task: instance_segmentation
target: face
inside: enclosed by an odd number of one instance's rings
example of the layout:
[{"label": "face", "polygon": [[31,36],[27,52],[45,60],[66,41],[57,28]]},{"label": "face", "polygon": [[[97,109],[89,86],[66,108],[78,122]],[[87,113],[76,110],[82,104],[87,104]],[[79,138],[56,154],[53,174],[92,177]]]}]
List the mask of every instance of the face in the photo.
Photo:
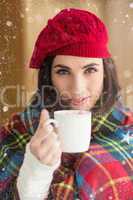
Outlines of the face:
[{"label": "face", "polygon": [[71,108],[72,109],[78,109],[89,110],[94,107],[102,92],[103,88],[103,81],[104,73],[103,62],[102,58],[89,58],[73,56],[59,55],[57,55],[54,59],[53,63],[52,64],[51,77],[53,85],[58,91],[60,95],[60,98],[65,101],[68,101]]}]

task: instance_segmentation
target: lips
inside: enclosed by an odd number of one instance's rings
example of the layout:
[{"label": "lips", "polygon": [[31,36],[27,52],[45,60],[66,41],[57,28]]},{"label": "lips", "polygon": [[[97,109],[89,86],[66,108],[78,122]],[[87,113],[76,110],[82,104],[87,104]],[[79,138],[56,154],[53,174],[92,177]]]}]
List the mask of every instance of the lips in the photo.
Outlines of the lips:
[{"label": "lips", "polygon": [[85,98],[72,99],[71,103],[72,101],[72,104],[80,104],[86,101],[89,97],[83,97]]},{"label": "lips", "polygon": [[62,100],[66,102],[70,105],[70,104],[74,106],[81,106],[85,104],[86,102],[90,97],[90,96],[85,97],[75,98],[69,99],[71,98],[67,98],[65,97],[64,99],[64,95],[62,99]]}]

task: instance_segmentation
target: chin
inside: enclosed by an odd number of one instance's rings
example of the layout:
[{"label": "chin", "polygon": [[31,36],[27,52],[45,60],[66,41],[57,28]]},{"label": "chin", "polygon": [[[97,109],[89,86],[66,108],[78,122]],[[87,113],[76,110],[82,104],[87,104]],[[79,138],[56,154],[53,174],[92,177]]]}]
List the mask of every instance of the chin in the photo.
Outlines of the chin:
[{"label": "chin", "polygon": [[71,109],[78,110],[85,110],[89,111],[95,107],[96,99],[92,98],[84,102],[82,102],[78,104],[72,104],[70,101],[70,105]]},{"label": "chin", "polygon": [[66,101],[68,100],[61,99],[62,105],[64,105],[64,108],[68,109],[77,110],[85,110],[89,111],[93,108],[95,104],[93,106],[93,102],[90,101],[82,103],[78,105],[79,104],[76,105],[71,103],[71,101]]},{"label": "chin", "polygon": [[92,107],[92,106],[89,105],[79,106],[72,105],[71,108],[71,109],[76,110],[83,110],[90,111]]}]

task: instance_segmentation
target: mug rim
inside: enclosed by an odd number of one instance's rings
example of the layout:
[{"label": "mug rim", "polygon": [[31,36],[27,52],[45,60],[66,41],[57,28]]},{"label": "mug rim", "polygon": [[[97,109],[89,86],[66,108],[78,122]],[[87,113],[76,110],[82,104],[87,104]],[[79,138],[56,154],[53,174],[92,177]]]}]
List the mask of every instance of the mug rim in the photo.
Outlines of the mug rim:
[{"label": "mug rim", "polygon": [[[85,110],[74,110],[73,108],[72,110],[57,110],[57,111],[54,111],[54,114],[57,114],[58,115],[58,114],[62,114],[63,116],[64,112],[66,112],[66,114],[71,114],[74,115],[78,113],[80,117],[81,116],[80,114],[86,114],[86,115],[91,115],[91,111],[85,111]],[[80,113],[80,112],[82,112]],[[79,113],[78,112],[79,112]]]}]

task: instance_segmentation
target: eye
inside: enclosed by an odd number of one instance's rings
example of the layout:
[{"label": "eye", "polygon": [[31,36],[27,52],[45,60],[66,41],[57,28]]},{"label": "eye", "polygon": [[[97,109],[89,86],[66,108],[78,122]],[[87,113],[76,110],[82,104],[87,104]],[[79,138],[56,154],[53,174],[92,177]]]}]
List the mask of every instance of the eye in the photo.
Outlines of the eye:
[{"label": "eye", "polygon": [[97,69],[92,67],[93,68],[87,68],[89,69],[85,70],[85,73],[94,73],[98,71]]},{"label": "eye", "polygon": [[55,72],[60,75],[66,75],[70,73],[68,71],[64,69],[61,69]]}]

